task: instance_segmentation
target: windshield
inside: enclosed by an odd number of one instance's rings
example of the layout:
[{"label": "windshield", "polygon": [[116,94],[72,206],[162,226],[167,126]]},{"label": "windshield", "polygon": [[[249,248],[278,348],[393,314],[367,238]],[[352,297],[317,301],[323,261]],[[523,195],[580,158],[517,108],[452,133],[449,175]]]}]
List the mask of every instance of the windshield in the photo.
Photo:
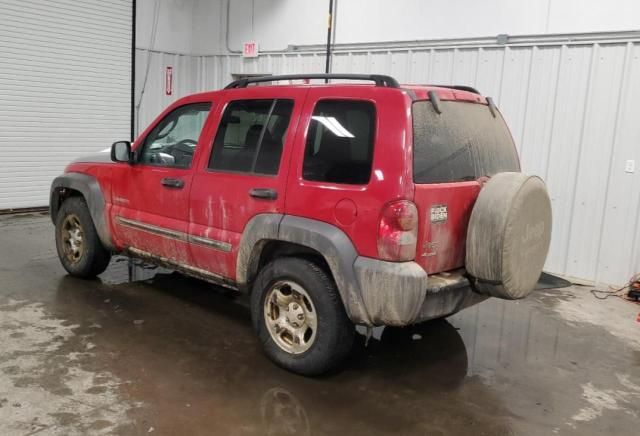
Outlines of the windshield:
[{"label": "windshield", "polygon": [[413,105],[413,125],[414,147],[413,170],[415,183],[441,183],[471,180],[475,180],[482,176],[491,176],[500,172],[520,170],[519,162],[513,140],[503,119],[497,110],[495,119],[487,105],[456,101],[439,101],[441,113],[437,113],[430,101],[415,101]]}]

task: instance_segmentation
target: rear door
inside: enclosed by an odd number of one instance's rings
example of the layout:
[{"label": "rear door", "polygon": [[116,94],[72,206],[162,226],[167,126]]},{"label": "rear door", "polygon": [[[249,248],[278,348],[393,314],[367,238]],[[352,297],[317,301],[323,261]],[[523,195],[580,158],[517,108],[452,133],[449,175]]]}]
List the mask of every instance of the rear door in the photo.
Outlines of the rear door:
[{"label": "rear door", "polygon": [[[286,207],[287,214],[314,218],[336,226],[348,235],[361,254],[373,257],[377,255],[376,239],[378,219],[380,211],[380,198],[386,195],[383,172],[390,159],[379,152],[375,154],[375,144],[392,139],[388,136],[390,129],[378,122],[388,108],[398,106],[382,104],[380,95],[399,94],[385,89],[378,89],[371,86],[341,86],[311,88],[308,93],[299,130],[300,148],[296,149],[292,160]],[[394,119],[386,117],[389,126],[394,126]]]},{"label": "rear door", "polygon": [[121,245],[130,249],[179,263],[189,263],[189,256],[187,239],[189,194],[192,184],[193,170],[192,166],[200,149],[199,139],[212,104],[210,101],[196,101],[191,103],[180,105],[169,111],[157,121],[155,125],[136,145],[138,160],[134,165],[123,163],[115,166],[113,179],[112,194],[113,207],[111,210],[115,236]]},{"label": "rear door", "polygon": [[512,137],[500,113],[496,111],[494,116],[486,104],[461,100],[443,100],[439,102],[439,114],[429,100],[414,101],[412,106],[413,122],[413,178],[415,185],[415,202],[418,208],[420,223],[416,260],[429,274],[464,267],[467,227],[472,209],[484,179],[500,172],[520,170],[518,157]]},{"label": "rear door", "polygon": [[193,182],[190,199],[190,247],[193,266],[232,281],[236,279],[236,262],[240,240],[245,227],[251,218],[261,213],[283,213],[288,164],[303,100],[306,90],[274,87],[254,87],[250,89],[229,90],[223,94],[212,122],[218,127],[213,130],[212,145],[200,161]]}]

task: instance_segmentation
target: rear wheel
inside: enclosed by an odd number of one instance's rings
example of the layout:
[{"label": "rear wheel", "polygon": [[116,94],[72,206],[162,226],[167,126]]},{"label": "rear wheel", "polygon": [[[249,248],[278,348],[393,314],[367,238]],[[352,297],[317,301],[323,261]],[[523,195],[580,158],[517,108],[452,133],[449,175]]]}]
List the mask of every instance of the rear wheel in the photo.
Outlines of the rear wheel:
[{"label": "rear wheel", "polygon": [[94,277],[103,272],[108,266],[111,256],[110,252],[103,246],[98,236],[85,201],[82,197],[72,197],[65,200],[60,208],[56,221],[56,245],[59,258],[64,268],[73,276],[85,278]]},{"label": "rear wheel", "polygon": [[348,318],[334,282],[328,274],[314,263],[304,259],[289,257],[275,259],[261,270],[253,286],[251,301],[251,307],[253,324],[265,352],[275,363],[291,371],[305,375],[316,375],[334,368],[345,358],[351,349],[354,337],[354,327]]}]

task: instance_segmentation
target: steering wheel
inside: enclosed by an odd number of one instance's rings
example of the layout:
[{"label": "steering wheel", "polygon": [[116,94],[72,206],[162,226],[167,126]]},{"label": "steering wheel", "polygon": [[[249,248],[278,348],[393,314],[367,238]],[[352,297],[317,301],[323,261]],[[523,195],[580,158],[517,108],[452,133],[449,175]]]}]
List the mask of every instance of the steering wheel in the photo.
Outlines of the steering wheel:
[{"label": "steering wheel", "polygon": [[189,155],[193,155],[194,151],[194,148],[197,143],[197,141],[190,139],[183,139],[177,143],[164,148],[164,152],[166,152],[171,154],[175,151],[185,154]]},{"label": "steering wheel", "polygon": [[182,165],[191,161],[192,159],[197,141],[190,139],[184,139],[175,144],[169,146],[164,148],[163,152],[167,153],[174,157],[177,164]]},{"label": "steering wheel", "polygon": [[189,146],[193,146],[197,145],[197,141],[192,139],[183,139],[176,144],[176,146],[185,145]]}]

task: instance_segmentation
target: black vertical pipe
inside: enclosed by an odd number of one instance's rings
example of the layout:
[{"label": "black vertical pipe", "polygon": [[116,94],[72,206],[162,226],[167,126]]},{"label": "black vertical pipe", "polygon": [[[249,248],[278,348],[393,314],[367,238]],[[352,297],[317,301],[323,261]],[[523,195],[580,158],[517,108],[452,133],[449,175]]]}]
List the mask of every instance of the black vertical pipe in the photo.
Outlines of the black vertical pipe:
[{"label": "black vertical pipe", "polygon": [[[333,10],[334,0],[329,0],[329,10],[327,32],[326,57],[325,73],[328,74],[330,73],[331,53],[331,47],[333,20]],[[328,83],[328,79],[325,79],[325,83]]]},{"label": "black vertical pipe", "polygon": [[135,61],[136,39],[136,0],[132,0],[132,36],[131,59],[131,98],[130,121],[130,132],[131,142],[135,141]]}]

